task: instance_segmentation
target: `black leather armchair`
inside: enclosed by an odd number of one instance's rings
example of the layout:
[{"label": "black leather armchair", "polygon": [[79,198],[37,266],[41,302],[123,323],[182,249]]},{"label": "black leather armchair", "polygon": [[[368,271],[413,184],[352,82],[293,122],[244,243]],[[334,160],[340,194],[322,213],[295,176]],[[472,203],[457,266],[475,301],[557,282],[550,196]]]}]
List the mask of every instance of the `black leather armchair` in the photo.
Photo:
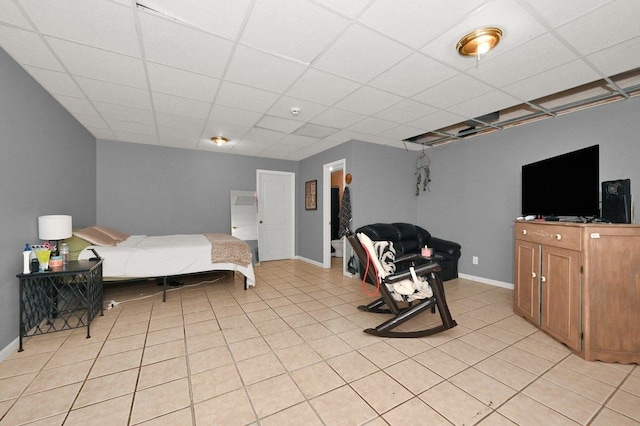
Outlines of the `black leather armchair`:
[{"label": "black leather armchair", "polygon": [[[439,262],[441,269],[441,277],[444,282],[458,277],[458,261],[461,255],[461,246],[457,243],[438,238],[432,237],[430,233],[421,227],[406,223],[378,223],[363,226],[357,229],[356,233],[365,233],[370,239],[380,241],[392,241],[396,252],[396,257],[412,254],[420,253],[421,249],[426,245],[433,249],[434,253],[443,257]],[[364,265],[360,264],[360,277],[364,278]]]}]

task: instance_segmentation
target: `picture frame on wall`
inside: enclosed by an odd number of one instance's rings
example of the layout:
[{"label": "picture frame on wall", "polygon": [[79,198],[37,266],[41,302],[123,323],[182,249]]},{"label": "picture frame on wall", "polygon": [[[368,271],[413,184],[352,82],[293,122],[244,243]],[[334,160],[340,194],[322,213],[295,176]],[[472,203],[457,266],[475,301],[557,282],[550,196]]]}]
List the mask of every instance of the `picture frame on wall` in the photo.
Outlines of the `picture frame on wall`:
[{"label": "picture frame on wall", "polygon": [[314,180],[305,182],[305,210],[317,210],[317,180]]}]

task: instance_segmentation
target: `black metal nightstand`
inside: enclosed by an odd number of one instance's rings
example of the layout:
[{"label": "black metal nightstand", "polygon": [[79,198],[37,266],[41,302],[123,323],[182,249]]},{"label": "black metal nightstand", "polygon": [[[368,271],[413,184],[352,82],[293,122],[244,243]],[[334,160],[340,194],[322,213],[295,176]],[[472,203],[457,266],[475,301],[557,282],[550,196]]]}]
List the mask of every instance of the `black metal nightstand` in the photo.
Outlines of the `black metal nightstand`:
[{"label": "black metal nightstand", "polygon": [[27,274],[19,274],[20,320],[19,351],[23,351],[23,337],[54,332],[74,328],[87,327],[87,338],[90,338],[90,324],[99,311],[103,316],[103,300],[102,259],[95,261],[91,260],[71,261],[59,269]]}]

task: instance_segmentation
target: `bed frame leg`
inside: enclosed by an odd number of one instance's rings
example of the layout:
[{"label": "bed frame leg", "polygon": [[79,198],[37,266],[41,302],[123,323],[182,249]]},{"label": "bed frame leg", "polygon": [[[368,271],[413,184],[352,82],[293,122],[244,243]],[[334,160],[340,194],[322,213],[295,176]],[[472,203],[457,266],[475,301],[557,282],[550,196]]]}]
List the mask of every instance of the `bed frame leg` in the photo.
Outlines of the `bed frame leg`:
[{"label": "bed frame leg", "polygon": [[248,290],[248,285],[247,278],[245,275],[244,280],[244,289],[245,291]]},{"label": "bed frame leg", "polygon": [[163,283],[163,302],[166,302],[167,284],[167,276],[164,276]]}]

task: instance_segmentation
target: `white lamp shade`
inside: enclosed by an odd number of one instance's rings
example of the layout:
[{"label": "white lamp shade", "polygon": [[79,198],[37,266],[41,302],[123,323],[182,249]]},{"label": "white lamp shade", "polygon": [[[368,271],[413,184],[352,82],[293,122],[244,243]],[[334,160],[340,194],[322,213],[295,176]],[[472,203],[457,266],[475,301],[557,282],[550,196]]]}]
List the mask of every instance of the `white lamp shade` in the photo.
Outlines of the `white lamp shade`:
[{"label": "white lamp shade", "polygon": [[39,239],[43,240],[59,240],[71,237],[72,235],[72,216],[66,215],[48,215],[44,216],[40,216],[38,219]]}]

